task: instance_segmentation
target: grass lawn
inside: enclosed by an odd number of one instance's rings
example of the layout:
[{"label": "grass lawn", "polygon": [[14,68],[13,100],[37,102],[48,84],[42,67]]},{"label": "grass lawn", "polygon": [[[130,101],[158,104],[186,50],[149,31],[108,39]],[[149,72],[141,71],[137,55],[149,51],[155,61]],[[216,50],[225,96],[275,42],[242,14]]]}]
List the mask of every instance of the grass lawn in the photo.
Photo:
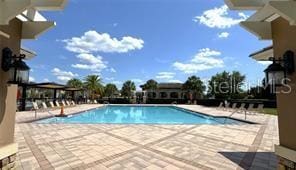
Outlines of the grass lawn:
[{"label": "grass lawn", "polygon": [[275,108],[264,108],[263,112],[266,114],[275,115],[277,115],[277,109]]}]

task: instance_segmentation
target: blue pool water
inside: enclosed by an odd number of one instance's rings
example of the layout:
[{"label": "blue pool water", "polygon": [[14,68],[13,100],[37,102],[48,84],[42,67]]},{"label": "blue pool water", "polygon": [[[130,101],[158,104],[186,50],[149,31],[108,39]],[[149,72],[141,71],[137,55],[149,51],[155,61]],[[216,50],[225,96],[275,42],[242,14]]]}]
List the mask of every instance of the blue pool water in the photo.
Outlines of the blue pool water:
[{"label": "blue pool water", "polygon": [[106,107],[99,108],[92,110],[73,115],[69,117],[65,118],[51,118],[38,121],[38,123],[68,123],[91,124],[242,124],[245,122],[238,121],[233,119],[221,118],[216,118],[209,116],[207,116],[193,112],[174,107],[166,106],[104,106]]}]

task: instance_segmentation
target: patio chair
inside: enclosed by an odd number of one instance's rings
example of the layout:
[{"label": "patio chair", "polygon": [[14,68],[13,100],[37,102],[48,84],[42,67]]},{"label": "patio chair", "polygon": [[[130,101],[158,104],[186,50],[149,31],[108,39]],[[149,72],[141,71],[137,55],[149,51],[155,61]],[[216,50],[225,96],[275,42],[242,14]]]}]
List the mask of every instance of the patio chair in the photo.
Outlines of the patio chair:
[{"label": "patio chair", "polygon": [[38,104],[36,102],[32,102],[33,108],[33,110],[37,111],[38,110],[39,110]]},{"label": "patio chair", "polygon": [[241,103],[240,107],[235,110],[235,112],[240,113],[240,112],[244,112],[246,110],[245,106],[246,104],[245,103]]},{"label": "patio chair", "polygon": [[55,101],[55,103],[57,107],[61,107],[58,101]]},{"label": "patio chair", "polygon": [[65,101],[68,106],[71,106],[71,103],[67,100]]},{"label": "patio chair", "polygon": [[48,108],[45,102],[42,102],[42,106],[44,110],[47,110]]},{"label": "patio chair", "polygon": [[257,112],[260,113],[264,113],[264,104],[259,104],[257,108],[256,109]]},{"label": "patio chair", "polygon": [[178,104],[177,101],[174,101],[170,104],[174,105]]},{"label": "patio chair", "polygon": [[76,104],[74,100],[72,100],[71,103],[74,107]]},{"label": "patio chair", "polygon": [[34,113],[35,111],[35,119],[37,119],[37,112],[39,109],[38,104],[36,102],[32,102]]},{"label": "patio chair", "polygon": [[229,110],[230,108],[230,103],[226,103],[224,108],[222,109],[225,110]]},{"label": "patio chair", "polygon": [[220,102],[219,106],[216,108],[218,110],[223,108],[223,102]]},{"label": "patio chair", "polygon": [[254,113],[255,109],[254,111],[254,104],[252,103],[250,103],[245,111],[247,112],[245,113]]},{"label": "patio chair", "polygon": [[97,100],[93,100],[94,105],[95,104],[98,104]]},{"label": "patio chair", "polygon": [[237,103],[233,103],[230,110],[233,111],[231,110],[236,110],[237,106]]},{"label": "patio chair", "polygon": [[49,102],[51,108],[55,108],[55,107],[52,101]]},{"label": "patio chair", "polygon": [[64,100],[61,101],[61,102],[64,107],[68,107],[67,106]]}]

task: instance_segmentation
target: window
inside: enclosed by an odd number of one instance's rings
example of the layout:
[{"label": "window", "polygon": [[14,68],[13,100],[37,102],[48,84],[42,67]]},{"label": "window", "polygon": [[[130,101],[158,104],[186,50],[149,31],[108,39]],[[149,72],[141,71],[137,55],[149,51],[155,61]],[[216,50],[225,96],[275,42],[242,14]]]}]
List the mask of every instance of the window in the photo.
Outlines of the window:
[{"label": "window", "polygon": [[176,98],[174,99],[179,98],[179,96],[177,92],[171,92],[170,94],[170,98]]}]

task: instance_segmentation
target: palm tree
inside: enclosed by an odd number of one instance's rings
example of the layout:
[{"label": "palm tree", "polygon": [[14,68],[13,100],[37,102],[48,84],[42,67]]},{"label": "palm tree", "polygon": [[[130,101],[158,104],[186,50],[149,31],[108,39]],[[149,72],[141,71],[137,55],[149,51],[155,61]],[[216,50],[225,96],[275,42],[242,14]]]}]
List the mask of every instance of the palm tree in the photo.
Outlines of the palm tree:
[{"label": "palm tree", "polygon": [[157,90],[158,84],[155,80],[151,79],[149,80],[142,86],[140,86],[144,89],[142,90],[148,90],[152,91],[152,96],[150,92],[148,92],[148,97],[150,98],[154,98],[155,96],[154,90],[155,92],[156,88]]},{"label": "palm tree", "polygon": [[125,82],[122,87],[121,91],[121,95],[125,97],[128,97],[130,99],[132,95],[132,92],[136,90],[136,88],[135,83],[129,80]]},{"label": "palm tree", "polygon": [[89,90],[91,97],[92,101],[93,99],[94,101],[96,94],[102,95],[103,91],[103,85],[101,84],[102,82],[101,78],[97,75],[88,75],[85,79],[84,86]]},{"label": "palm tree", "polygon": [[189,93],[189,94],[193,95],[195,99],[199,96],[202,96],[205,89],[206,88],[200,78],[195,76],[190,76],[192,77],[189,77],[187,81],[183,84],[183,89],[188,91]]},{"label": "palm tree", "polygon": [[114,95],[118,90],[115,84],[110,84],[112,83],[108,84],[105,86],[104,93],[105,96],[110,97]]},{"label": "palm tree", "polygon": [[82,88],[83,86],[83,82],[81,80],[74,78],[72,79],[67,82],[67,86],[77,88]]}]

